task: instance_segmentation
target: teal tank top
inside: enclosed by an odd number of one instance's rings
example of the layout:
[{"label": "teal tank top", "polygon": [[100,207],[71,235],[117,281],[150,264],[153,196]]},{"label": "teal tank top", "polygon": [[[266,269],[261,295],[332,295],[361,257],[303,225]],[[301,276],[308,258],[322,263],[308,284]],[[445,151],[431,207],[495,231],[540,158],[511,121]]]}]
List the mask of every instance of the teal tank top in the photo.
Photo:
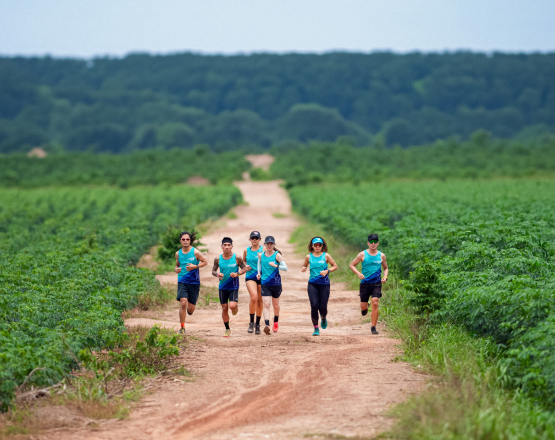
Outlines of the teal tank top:
[{"label": "teal tank top", "polygon": [[259,255],[263,252],[263,247],[261,246],[257,251],[253,251],[250,246],[247,249],[246,264],[253,268],[246,273],[246,280],[256,280],[258,272],[257,269],[259,259]]},{"label": "teal tank top", "polygon": [[195,255],[195,249],[193,246],[190,251],[184,254],[182,250],[183,249],[179,249],[178,254],[179,263],[182,270],[178,275],[178,282],[188,284],[200,284],[199,269],[188,271],[184,268],[189,264],[197,265],[199,262]]},{"label": "teal tank top", "polygon": [[362,262],[362,273],[365,278],[360,283],[376,283],[381,282],[381,269],[382,265],[381,260],[381,252],[378,251],[377,255],[373,256],[369,254],[368,250],[364,250],[364,258]]},{"label": "teal tank top", "polygon": [[309,257],[310,271],[310,275],[309,282],[316,284],[330,284],[330,281],[328,275],[322,277],[320,274],[321,271],[328,269],[328,265],[326,261],[326,253],[324,253],[320,256],[316,257],[311,253]]},{"label": "teal tank top", "polygon": [[279,264],[276,259],[278,253],[274,252],[270,257],[267,257],[263,251],[261,258],[261,284],[269,286],[281,285],[281,277],[279,271],[277,267],[270,266],[270,262],[277,264]]},{"label": "teal tank top", "polygon": [[235,254],[233,254],[231,258],[227,260],[223,258],[223,254],[219,256],[219,271],[224,274],[224,277],[220,280],[219,285],[219,289],[226,290],[233,290],[239,288],[239,277],[232,278],[230,275],[231,273],[238,272],[238,267]]}]

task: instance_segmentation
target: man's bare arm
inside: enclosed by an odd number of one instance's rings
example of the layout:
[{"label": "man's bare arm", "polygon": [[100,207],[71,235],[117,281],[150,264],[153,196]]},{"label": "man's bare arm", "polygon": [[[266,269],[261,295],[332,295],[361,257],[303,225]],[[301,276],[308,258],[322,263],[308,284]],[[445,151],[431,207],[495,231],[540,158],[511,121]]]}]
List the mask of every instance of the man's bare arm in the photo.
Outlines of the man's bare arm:
[{"label": "man's bare arm", "polygon": [[219,277],[219,258],[215,258],[214,261],[214,265],[212,271],[212,275],[215,277]]},{"label": "man's bare arm", "polygon": [[382,279],[382,283],[384,283],[387,281],[388,275],[388,266],[385,254],[382,253],[382,266],[384,270],[384,275]]},{"label": "man's bare arm", "polygon": [[363,252],[362,252],[357,255],[357,256],[350,264],[349,266],[350,270],[358,276],[360,280],[364,279],[364,275],[355,267],[362,261],[363,257]]},{"label": "man's bare arm", "polygon": [[237,273],[237,276],[240,276],[247,272],[245,263],[241,257],[236,257],[236,262],[239,267],[239,269]]},{"label": "man's bare arm", "polygon": [[174,272],[179,273],[180,273],[182,269],[180,268],[179,255],[179,251],[177,251],[175,255],[176,261],[176,265],[174,271]]},{"label": "man's bare arm", "polygon": [[206,259],[203,254],[199,250],[195,249],[195,257],[199,260],[199,264],[197,266],[199,269],[206,266],[208,264]]}]

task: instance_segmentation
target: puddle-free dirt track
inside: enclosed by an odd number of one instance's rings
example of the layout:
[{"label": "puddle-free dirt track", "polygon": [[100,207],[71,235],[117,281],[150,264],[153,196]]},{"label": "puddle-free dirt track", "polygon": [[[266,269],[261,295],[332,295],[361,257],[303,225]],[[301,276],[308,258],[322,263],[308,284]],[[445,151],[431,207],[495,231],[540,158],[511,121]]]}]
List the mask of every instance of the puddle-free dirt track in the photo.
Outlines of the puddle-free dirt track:
[{"label": "puddle-free dirt track", "polygon": [[[249,299],[243,278],[241,284],[238,316],[231,316],[232,338],[223,338],[224,329],[219,305],[196,309],[194,315],[187,317],[187,333],[192,340],[190,347],[181,354],[183,365],[195,376],[191,382],[168,380],[162,381],[155,392],[146,396],[131,412],[129,419],[105,424],[95,430],[61,431],[51,438],[116,439],[279,439],[303,438],[308,435],[334,435],[371,437],[389,427],[394,421],[385,415],[388,408],[422,389],[426,379],[407,364],[392,361],[399,354],[398,341],[387,336],[382,323],[378,324],[379,336],[371,336],[369,324],[361,324],[358,292],[342,290],[343,284],[333,284],[329,307],[329,325],[320,337],[312,337],[310,310],[306,289],[308,274],[300,271],[303,255],[295,254],[293,245],[288,243],[291,234],[298,226],[298,220],[292,215],[289,198],[278,182],[237,182],[247,204],[235,208],[237,218],[227,220],[225,225],[202,239],[209,251],[207,255],[209,265],[201,271],[201,283],[217,287],[217,281],[211,274],[212,262],[219,253],[222,236],[234,238],[234,251],[241,254],[249,244],[248,235],[253,229],[275,237],[277,246],[283,253],[290,271],[282,273],[283,284],[279,332],[270,336],[247,334],[249,318],[248,303]],[[157,324],[178,330],[178,308],[165,312],[159,320],[137,318],[125,321],[127,326]],[[173,275],[160,276],[161,282],[176,285],[177,277]],[[286,217],[274,217],[272,213],[281,213]]]}]

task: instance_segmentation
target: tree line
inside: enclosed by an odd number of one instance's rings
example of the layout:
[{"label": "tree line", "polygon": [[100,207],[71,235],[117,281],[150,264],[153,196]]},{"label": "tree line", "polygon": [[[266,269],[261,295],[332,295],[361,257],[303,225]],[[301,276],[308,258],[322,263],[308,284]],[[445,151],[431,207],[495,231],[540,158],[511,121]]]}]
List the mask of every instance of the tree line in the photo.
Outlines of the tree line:
[{"label": "tree line", "polygon": [[99,151],[122,152],[153,148],[187,148],[199,144],[208,144],[217,151],[248,147],[254,150],[294,141],[334,141],[340,136],[348,136],[356,145],[368,145],[376,136],[388,145],[418,145],[455,135],[465,139],[478,129],[488,129],[495,137],[524,139],[555,130],[555,54],[412,53],[401,55],[385,52],[372,54],[340,53],[316,54],[210,56],[187,53],[167,55],[132,54],[122,58],[71,59],[0,57],[0,152],[24,151],[39,145],[74,151]]}]

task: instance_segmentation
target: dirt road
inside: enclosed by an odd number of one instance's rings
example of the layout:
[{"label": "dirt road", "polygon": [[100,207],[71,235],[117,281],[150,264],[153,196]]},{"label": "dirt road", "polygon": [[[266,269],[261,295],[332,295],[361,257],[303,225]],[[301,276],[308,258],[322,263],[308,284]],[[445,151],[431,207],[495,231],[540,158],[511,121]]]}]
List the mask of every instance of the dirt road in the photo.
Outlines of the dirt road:
[{"label": "dirt road", "polygon": [[[248,295],[242,279],[238,315],[231,317],[232,338],[222,338],[224,330],[219,305],[199,309],[187,319],[187,332],[194,342],[183,356],[183,364],[195,375],[192,382],[164,381],[156,393],[146,396],[127,420],[108,424],[94,432],[73,433],[71,438],[105,439],[289,439],[314,434],[370,437],[390,426],[391,419],[383,415],[388,407],[405,399],[408,393],[416,392],[422,388],[425,378],[415,373],[409,365],[391,360],[398,354],[397,341],[388,337],[382,325],[378,324],[379,336],[371,336],[369,323],[362,326],[357,292],[341,290],[343,285],[332,284],[328,330],[321,330],[322,336],[313,338],[306,287],[309,274],[300,272],[303,255],[297,255],[288,240],[298,221],[291,214],[290,202],[285,191],[275,182],[239,182],[239,186],[248,205],[236,207],[237,217],[202,240],[209,249],[208,259],[210,263],[220,252],[221,237],[229,236],[234,239],[234,251],[241,253],[246,248],[250,231],[256,229],[264,235],[273,235],[287,262],[290,271],[282,273],[284,290],[281,298],[280,331],[270,336],[248,334]],[[127,326],[155,323],[177,329],[178,318],[177,309],[171,309],[159,320],[133,319],[126,321]],[[201,282],[213,286],[218,285],[208,265],[201,273]],[[161,280],[176,283],[176,276],[172,275]],[[275,218],[275,212],[286,216]]]}]

